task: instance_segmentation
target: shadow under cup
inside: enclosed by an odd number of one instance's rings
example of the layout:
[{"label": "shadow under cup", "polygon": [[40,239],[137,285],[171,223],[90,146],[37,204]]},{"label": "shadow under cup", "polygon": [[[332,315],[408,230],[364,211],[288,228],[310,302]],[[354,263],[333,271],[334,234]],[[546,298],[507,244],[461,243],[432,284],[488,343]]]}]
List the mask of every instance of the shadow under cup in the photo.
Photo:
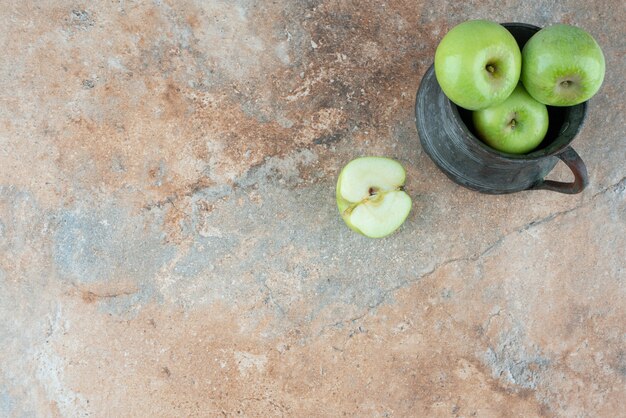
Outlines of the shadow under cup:
[{"label": "shadow under cup", "polygon": [[[586,103],[568,107],[556,107],[548,106],[549,124],[548,132],[540,145],[533,151],[524,155],[508,154],[495,150],[484,143],[475,135],[470,111],[458,107],[447,98],[437,83],[432,65],[421,81],[416,100],[416,123],[422,147],[438,167],[453,181],[465,187],[484,193],[499,194],[541,189],[571,194],[581,192],[588,183],[587,171],[584,163],[570,145],[582,127],[586,116]],[[517,41],[521,49],[532,35],[541,29],[532,25],[521,23],[506,23],[502,25],[509,30]],[[574,174],[574,182],[568,183],[547,180],[543,179],[554,167],[559,160],[565,162]]]}]

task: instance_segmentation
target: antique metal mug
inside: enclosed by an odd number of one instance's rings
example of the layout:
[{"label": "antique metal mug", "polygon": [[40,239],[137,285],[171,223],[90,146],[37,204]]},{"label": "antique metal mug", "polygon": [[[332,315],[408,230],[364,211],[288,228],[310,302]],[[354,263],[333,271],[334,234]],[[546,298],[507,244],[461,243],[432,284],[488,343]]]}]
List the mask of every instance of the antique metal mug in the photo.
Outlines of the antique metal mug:
[{"label": "antique metal mug", "polygon": [[[524,190],[536,190],[540,189],[572,194],[581,192],[588,184],[587,170],[583,161],[570,145],[582,127],[586,114],[586,103],[568,107],[548,107],[549,117],[549,129],[543,141],[533,152],[522,155],[509,154],[497,151],[483,143],[473,132],[471,112],[457,106],[444,95],[435,77],[434,66],[431,66],[423,77],[418,90],[416,101],[416,123],[422,147],[438,167],[453,181],[467,188],[485,193],[496,194],[512,193]],[[520,23],[506,23],[502,25],[513,34],[521,49],[531,36],[541,28],[532,25]],[[559,160],[563,161],[574,173],[574,181],[569,183],[543,179],[552,170]]]}]

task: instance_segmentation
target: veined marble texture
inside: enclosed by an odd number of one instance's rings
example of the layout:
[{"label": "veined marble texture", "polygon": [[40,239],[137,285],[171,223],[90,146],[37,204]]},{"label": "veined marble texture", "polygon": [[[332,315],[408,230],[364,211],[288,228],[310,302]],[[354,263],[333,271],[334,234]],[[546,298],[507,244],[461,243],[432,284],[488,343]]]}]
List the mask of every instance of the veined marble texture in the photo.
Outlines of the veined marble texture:
[{"label": "veined marble texture", "polygon": [[[340,417],[625,417],[626,391],[626,249],[625,10],[622,1],[437,2],[432,0],[346,1],[282,0],[0,1],[0,417]],[[572,145],[587,164],[591,184],[581,195],[565,195],[541,191],[492,196],[472,192],[449,181],[421,149],[414,121],[414,95],[442,36],[458,22],[479,18],[544,26],[561,21],[589,30],[603,48],[608,68],[602,89],[589,103],[586,125]],[[370,240],[349,230],[337,214],[334,185],[341,168],[354,157],[385,155],[399,160],[407,170],[406,190],[414,199],[411,215],[398,232],[382,240]],[[560,163],[549,178],[568,180],[571,173]]]}]

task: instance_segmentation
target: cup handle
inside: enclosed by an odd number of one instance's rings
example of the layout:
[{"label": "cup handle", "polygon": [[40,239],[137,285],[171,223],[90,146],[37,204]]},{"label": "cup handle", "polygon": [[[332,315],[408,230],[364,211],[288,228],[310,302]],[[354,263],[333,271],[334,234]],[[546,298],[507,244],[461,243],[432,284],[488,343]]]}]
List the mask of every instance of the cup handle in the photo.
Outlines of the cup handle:
[{"label": "cup handle", "polygon": [[588,185],[588,176],[586,166],[574,149],[568,146],[565,150],[556,156],[568,166],[574,175],[574,181],[569,183],[542,179],[530,188],[533,190],[546,190],[569,194],[576,194],[582,192],[584,188]]}]

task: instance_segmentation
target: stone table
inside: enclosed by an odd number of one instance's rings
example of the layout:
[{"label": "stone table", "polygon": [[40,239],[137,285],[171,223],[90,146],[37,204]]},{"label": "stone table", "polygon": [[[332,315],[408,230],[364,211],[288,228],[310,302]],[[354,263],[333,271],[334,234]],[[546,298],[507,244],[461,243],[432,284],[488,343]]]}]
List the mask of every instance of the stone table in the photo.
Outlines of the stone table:
[{"label": "stone table", "polygon": [[[440,2],[432,0],[346,1],[171,0],[86,2],[53,1],[4,2],[0,12],[2,50],[0,76],[0,417],[274,416],[443,417],[623,416],[626,399],[626,252],[625,11],[623,2],[612,0]],[[590,101],[587,125],[573,144],[588,166],[591,184],[582,194],[569,196],[539,190],[495,197],[472,192],[449,181],[422,151],[414,124],[414,95],[439,40],[455,23],[474,18],[526,22],[542,26],[558,21],[580,26],[592,33],[606,53],[607,73],[603,89]],[[408,169],[407,189],[415,201],[410,217],[398,232],[384,240],[370,240],[346,229],[336,210],[334,185],[341,166],[364,154],[396,157]],[[571,174],[560,164],[550,178],[566,180]]]}]

